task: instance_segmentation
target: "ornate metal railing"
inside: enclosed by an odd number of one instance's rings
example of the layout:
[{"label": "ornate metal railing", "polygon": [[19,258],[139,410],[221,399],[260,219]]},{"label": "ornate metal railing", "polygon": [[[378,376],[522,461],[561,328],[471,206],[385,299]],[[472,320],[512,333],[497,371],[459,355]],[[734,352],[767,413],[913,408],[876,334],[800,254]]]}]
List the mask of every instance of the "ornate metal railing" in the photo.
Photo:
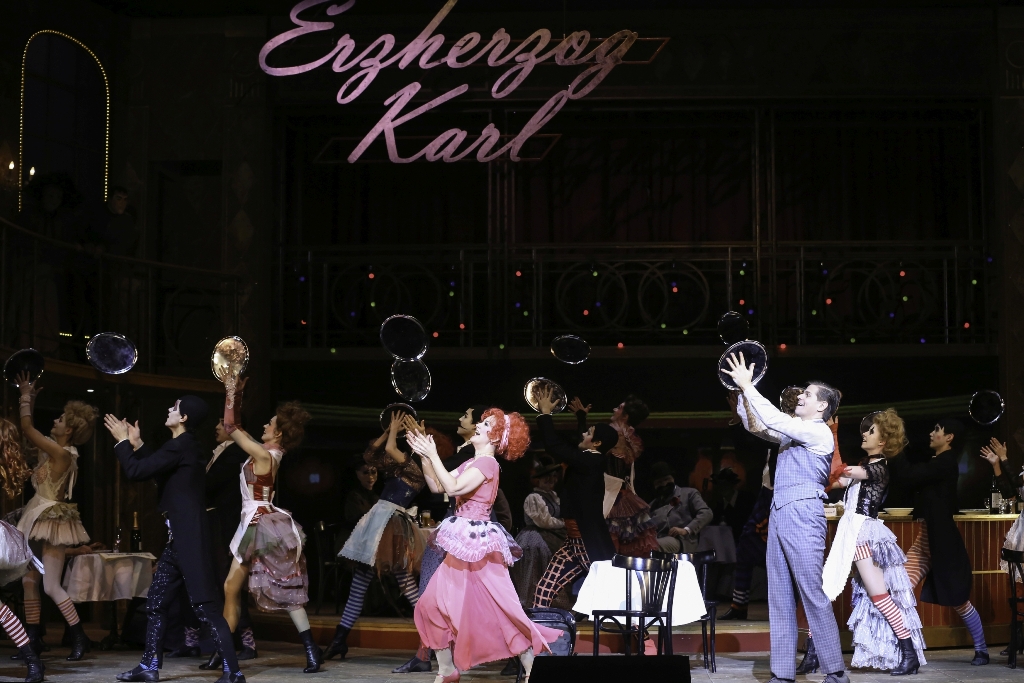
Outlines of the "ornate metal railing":
[{"label": "ornate metal railing", "polygon": [[278,348],[328,348],[377,344],[378,324],[398,312],[416,315],[434,335],[434,346],[545,346],[556,334],[578,333],[596,345],[647,345],[718,344],[714,326],[721,312],[737,309],[749,318],[755,337],[775,345],[894,343],[969,344],[994,342],[994,276],[991,258],[979,242],[865,242],[654,244],[609,244],[571,245],[353,247],[281,250],[279,265],[275,338]]},{"label": "ornate metal railing", "polygon": [[12,348],[34,347],[49,357],[85,361],[85,347],[91,335],[103,331],[117,331],[131,338],[139,350],[139,370],[186,375],[208,374],[210,350],[220,334],[238,330],[238,285],[236,277],[229,273],[107,254],[43,236],[0,218],[0,345]]}]

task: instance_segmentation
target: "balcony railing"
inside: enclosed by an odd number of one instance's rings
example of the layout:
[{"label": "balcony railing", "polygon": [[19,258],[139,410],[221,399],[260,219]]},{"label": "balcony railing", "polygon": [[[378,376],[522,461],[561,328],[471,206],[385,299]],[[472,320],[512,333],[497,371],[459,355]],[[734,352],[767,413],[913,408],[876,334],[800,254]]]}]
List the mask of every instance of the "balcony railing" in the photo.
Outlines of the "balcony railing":
[{"label": "balcony railing", "polygon": [[719,344],[714,325],[723,311],[736,309],[749,319],[753,337],[770,344],[977,344],[995,341],[994,310],[996,278],[992,261],[980,242],[867,242],[652,244],[355,247],[282,250],[279,262],[275,339],[278,348],[328,348],[377,345],[378,325],[394,312],[416,315],[434,336],[433,345],[473,347],[545,346],[558,334],[578,334],[594,345],[668,345]]},{"label": "balcony railing", "polygon": [[234,275],[217,271],[113,255],[89,250],[81,246],[45,237],[4,219],[0,221],[0,345],[12,348],[34,347],[49,357],[85,361],[85,345],[94,333],[116,330],[130,338],[140,350],[138,368],[149,372],[199,376],[208,372],[210,352],[219,335],[238,330],[238,282]]}]

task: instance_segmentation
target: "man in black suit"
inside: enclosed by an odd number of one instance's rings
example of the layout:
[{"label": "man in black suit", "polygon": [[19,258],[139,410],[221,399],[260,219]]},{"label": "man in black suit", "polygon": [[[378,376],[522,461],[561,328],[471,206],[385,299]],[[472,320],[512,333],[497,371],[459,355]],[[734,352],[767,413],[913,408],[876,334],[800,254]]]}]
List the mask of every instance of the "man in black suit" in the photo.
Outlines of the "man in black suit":
[{"label": "man in black suit", "polygon": [[205,511],[205,484],[206,472],[201,455],[201,446],[194,433],[209,413],[207,403],[197,396],[183,396],[169,409],[166,424],[173,437],[156,451],[142,442],[138,422],[132,425],[109,414],[105,416],[105,425],[116,441],[115,453],[130,481],[156,480],[158,487],[158,507],[166,516],[168,527],[168,541],[157,565],[147,599],[148,621],[145,650],[139,666],[116,677],[120,681],[158,681],[168,609],[182,588],[186,588],[196,615],[211,626],[218,649],[224,654],[223,674],[217,683],[244,683],[231,642],[231,634],[223,615],[223,600],[217,586],[215,567],[209,553],[210,530]]},{"label": "man in black suit", "polygon": [[[211,530],[210,553],[214,561],[218,581],[221,586],[226,578],[233,559],[229,548],[230,542],[240,523],[242,507],[242,496],[239,482],[241,469],[248,457],[247,453],[231,439],[224,427],[222,418],[217,425],[215,433],[218,445],[206,467],[206,510]],[[248,600],[242,599],[241,612],[237,630],[241,637],[242,652],[238,656],[239,661],[257,658],[257,652],[248,609]],[[201,669],[213,669],[222,667],[220,655],[215,651],[208,662],[200,666]],[[236,405],[241,399],[241,393],[236,392]],[[239,406],[235,414],[242,413]]]},{"label": "man in black suit", "polygon": [[583,433],[578,447],[573,447],[563,441],[556,433],[551,415],[554,405],[549,391],[541,389],[534,394],[541,413],[536,419],[546,451],[555,461],[568,464],[564,482],[561,510],[568,535],[562,547],[554,554],[537,585],[533,607],[549,607],[560,590],[587,573],[593,561],[611,560],[616,552],[603,514],[605,461],[605,454],[617,444],[618,432],[608,424],[599,424]]}]

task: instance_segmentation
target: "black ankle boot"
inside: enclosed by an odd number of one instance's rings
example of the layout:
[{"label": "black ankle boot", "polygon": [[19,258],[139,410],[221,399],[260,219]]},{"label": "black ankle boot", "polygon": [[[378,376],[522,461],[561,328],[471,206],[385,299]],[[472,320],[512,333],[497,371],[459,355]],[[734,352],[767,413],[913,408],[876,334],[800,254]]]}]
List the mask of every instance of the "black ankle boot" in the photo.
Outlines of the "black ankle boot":
[{"label": "black ankle boot", "polygon": [[975,650],[974,657],[970,663],[973,666],[981,666],[989,664],[990,660],[987,650],[981,651]]},{"label": "black ankle boot", "polygon": [[199,669],[204,670],[219,670],[223,668],[222,658],[219,652],[215,650],[211,655],[208,661],[198,666]]},{"label": "black ankle boot", "polygon": [[898,639],[901,656],[898,666],[891,671],[891,676],[900,676],[904,675],[917,674],[919,670],[919,659],[911,638]]},{"label": "black ankle boot", "polygon": [[91,642],[83,628],[81,622],[71,625],[72,639],[71,652],[66,659],[68,661],[78,661],[82,659],[85,653],[89,651],[91,646]]},{"label": "black ankle boot", "polygon": [[392,670],[392,673],[401,673],[399,674],[409,673],[430,672],[432,669],[429,654],[426,660],[420,659],[417,654],[405,663]]},{"label": "black ankle boot", "polygon": [[748,608],[746,605],[742,606],[738,606],[733,603],[728,610],[722,615],[717,617],[718,621],[725,620],[747,620],[748,616]]},{"label": "black ankle boot", "polygon": [[159,681],[159,671],[145,668],[140,664],[131,670],[117,675],[116,680],[127,683],[154,683]]},{"label": "black ankle boot", "polygon": [[246,683],[246,680],[241,671],[232,674],[224,673],[215,683]]},{"label": "black ankle boot", "polygon": [[19,653],[26,663],[27,669],[26,683],[38,683],[43,681],[45,668],[38,655],[32,648],[30,643],[19,648]]},{"label": "black ankle boot", "polygon": [[[37,656],[43,652],[44,646],[41,639],[41,625],[37,624],[25,624],[25,630],[30,640],[29,644]],[[19,648],[19,652],[11,656],[11,660],[20,660],[25,659]]]},{"label": "black ankle boot", "polygon": [[517,656],[507,659],[505,667],[502,670],[499,675],[506,676],[519,676],[520,662]]},{"label": "black ankle boot", "polygon": [[313,639],[310,629],[299,633],[301,639],[302,639],[306,655],[306,667],[303,669],[304,673],[313,673],[318,672],[323,661],[323,652]]},{"label": "black ankle boot", "polygon": [[804,675],[818,672],[820,665],[816,653],[812,637],[808,636],[806,643],[806,652],[802,661],[796,670],[796,673]]},{"label": "black ankle boot", "polygon": [[341,660],[345,658],[348,651],[347,638],[350,632],[349,628],[344,627],[339,624],[336,628],[336,632],[332,641],[323,656],[323,660],[330,660],[336,655],[340,655]]}]

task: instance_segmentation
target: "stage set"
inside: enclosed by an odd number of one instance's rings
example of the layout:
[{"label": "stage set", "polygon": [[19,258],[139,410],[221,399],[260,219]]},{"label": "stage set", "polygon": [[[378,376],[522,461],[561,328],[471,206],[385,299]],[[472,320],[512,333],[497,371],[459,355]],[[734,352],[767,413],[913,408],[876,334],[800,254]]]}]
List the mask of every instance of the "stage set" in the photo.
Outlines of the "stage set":
[{"label": "stage set", "polygon": [[1024,648],[1024,358],[1024,40],[1024,9],[1008,2],[472,0],[41,0],[0,6],[0,360],[4,360],[0,445],[0,676],[31,681],[466,680],[619,680],[627,676],[845,683],[892,675],[947,681],[1011,679]]}]

